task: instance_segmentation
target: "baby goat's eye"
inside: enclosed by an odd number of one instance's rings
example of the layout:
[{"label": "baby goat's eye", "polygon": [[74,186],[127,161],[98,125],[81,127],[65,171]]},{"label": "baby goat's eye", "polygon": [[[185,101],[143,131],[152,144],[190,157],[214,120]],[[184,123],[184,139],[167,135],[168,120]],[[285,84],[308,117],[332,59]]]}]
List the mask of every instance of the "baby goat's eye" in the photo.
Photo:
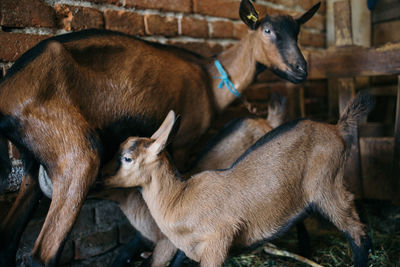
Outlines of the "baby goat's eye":
[{"label": "baby goat's eye", "polygon": [[270,34],[271,32],[272,31],[268,28],[265,28],[264,32],[265,30],[265,33]]},{"label": "baby goat's eye", "polygon": [[132,159],[128,157],[123,157],[122,159],[124,163],[131,163],[132,161]]}]

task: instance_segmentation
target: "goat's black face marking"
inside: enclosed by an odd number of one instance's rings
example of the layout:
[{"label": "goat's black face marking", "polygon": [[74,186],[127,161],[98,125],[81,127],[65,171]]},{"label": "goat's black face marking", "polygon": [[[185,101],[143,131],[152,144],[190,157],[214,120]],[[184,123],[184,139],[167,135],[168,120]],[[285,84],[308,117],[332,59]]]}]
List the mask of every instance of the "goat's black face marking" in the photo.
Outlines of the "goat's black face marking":
[{"label": "goat's black face marking", "polygon": [[266,38],[269,38],[271,43],[275,45],[285,66],[285,70],[276,66],[270,66],[270,69],[277,75],[294,83],[299,83],[304,81],[307,76],[307,64],[297,44],[298,39],[298,35],[300,31],[300,26],[294,19],[289,16],[284,16],[272,17],[268,16],[262,20],[260,27]]}]

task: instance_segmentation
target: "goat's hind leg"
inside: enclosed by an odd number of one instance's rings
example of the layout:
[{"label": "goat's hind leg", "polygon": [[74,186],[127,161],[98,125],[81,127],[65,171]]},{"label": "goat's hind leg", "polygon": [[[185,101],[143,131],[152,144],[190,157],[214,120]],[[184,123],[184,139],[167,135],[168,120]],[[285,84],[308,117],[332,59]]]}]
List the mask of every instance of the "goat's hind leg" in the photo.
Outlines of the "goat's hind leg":
[{"label": "goat's hind leg", "polygon": [[17,197],[10,210],[1,225],[0,232],[0,266],[14,266],[15,264],[16,253],[20,239],[25,228],[30,219],[33,212],[42,196],[42,193],[39,187],[37,178],[38,174],[39,164],[30,156],[21,152],[21,156],[24,164],[24,173]]},{"label": "goat's hind leg", "polygon": [[[33,259],[47,266],[52,266],[56,265],[64,243],[78,215],[91,185],[93,184],[98,172],[100,162],[99,155],[100,146],[96,134],[91,130],[89,125],[77,109],[66,105],[64,101],[47,102],[39,108],[31,107],[29,120],[25,120],[24,126],[32,141],[31,148],[34,154],[41,158],[53,185],[52,200],[44,223],[32,251]],[[40,121],[40,127],[36,126]]]},{"label": "goat's hind leg", "polygon": [[[344,232],[351,246],[353,254],[354,266],[367,266],[369,253],[371,252],[372,246],[370,239],[366,231],[365,226],[361,223],[355,208],[352,194],[346,190],[344,186],[336,184],[334,188],[342,187],[338,190],[333,189],[325,191],[323,198],[324,200],[319,202],[317,205],[323,215],[327,216],[330,221],[340,230]],[[325,201],[330,200],[332,201]]]}]

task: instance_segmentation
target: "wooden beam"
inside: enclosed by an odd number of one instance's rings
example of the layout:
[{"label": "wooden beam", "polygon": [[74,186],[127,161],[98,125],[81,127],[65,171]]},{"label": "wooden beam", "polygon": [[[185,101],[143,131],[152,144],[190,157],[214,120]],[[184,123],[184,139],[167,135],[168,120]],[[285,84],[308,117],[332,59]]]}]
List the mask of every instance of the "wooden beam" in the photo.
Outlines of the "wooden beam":
[{"label": "wooden beam", "polygon": [[368,48],[356,46],[342,47],[328,49],[324,51],[316,51],[308,56],[308,62],[309,74],[308,79],[317,79],[336,78],[362,76],[374,76],[385,75],[400,74],[400,43],[391,44],[378,48]]},{"label": "wooden beam", "polygon": [[342,0],[344,1],[334,2],[334,12],[335,34],[335,45],[340,46],[353,45],[352,34],[351,8],[349,0]]},{"label": "wooden beam", "polygon": [[376,6],[374,11],[372,13],[372,18],[374,23],[391,20],[395,20],[400,18],[400,2],[397,0],[379,0]]},{"label": "wooden beam", "polygon": [[352,98],[355,96],[355,87],[354,78],[341,78],[343,79],[338,79],[339,95],[339,112],[341,115],[343,111]]},{"label": "wooden beam", "polygon": [[355,0],[351,0],[351,8],[352,26],[353,40],[353,44],[367,47],[371,46],[371,13],[366,5],[365,1]]}]

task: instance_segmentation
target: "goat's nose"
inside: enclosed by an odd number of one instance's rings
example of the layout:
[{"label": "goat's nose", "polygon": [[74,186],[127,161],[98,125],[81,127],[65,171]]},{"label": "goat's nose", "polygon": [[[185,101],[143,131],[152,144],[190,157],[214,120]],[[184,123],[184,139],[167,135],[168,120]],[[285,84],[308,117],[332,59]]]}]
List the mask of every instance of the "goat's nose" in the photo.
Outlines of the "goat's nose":
[{"label": "goat's nose", "polygon": [[296,64],[295,67],[297,72],[303,75],[307,75],[307,67],[300,64]]}]

